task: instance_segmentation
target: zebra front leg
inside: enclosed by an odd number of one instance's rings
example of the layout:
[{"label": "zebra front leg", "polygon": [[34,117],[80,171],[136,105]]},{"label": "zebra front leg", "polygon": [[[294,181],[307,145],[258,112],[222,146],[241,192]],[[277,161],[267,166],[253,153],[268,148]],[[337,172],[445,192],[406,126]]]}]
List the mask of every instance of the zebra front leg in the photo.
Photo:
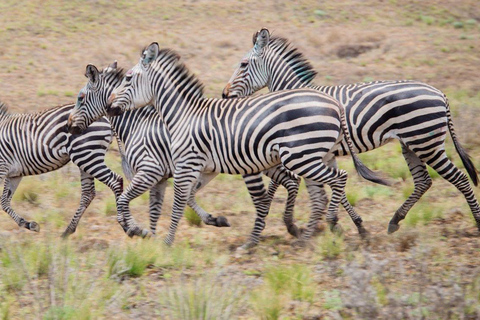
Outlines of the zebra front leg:
[{"label": "zebra front leg", "polygon": [[27,221],[23,218],[17,214],[15,212],[11,207],[11,200],[22,178],[23,177],[16,177],[12,178],[5,178],[4,188],[1,201],[2,203],[2,209],[9,214],[12,219],[17,223],[19,227],[23,227],[32,231],[39,232],[40,228],[38,224],[34,221]]},{"label": "zebra front leg", "polygon": [[172,210],[171,221],[168,234],[164,241],[169,246],[173,244],[175,237],[176,230],[178,226],[179,222],[183,215],[184,210],[195,183],[198,179],[200,175],[200,168],[190,167],[189,169],[188,164],[182,165],[177,164],[177,169],[174,176],[174,201]]},{"label": "zebra front leg", "polygon": [[63,231],[62,237],[65,238],[72,234],[76,231],[77,226],[83,214],[92,201],[95,197],[96,193],[95,192],[94,178],[92,176],[80,169],[81,179],[81,194],[80,205],[70,223],[64,232]]},{"label": "zebra front leg", "polygon": [[130,213],[129,204],[131,201],[144,193],[159,183],[158,178],[162,177],[158,175],[153,175],[139,169],[128,186],[118,199],[117,204],[117,210],[118,212],[117,219],[120,224],[123,220],[125,223],[126,234],[130,237],[137,236],[145,237],[149,234],[149,230],[141,228],[136,222]]},{"label": "zebra front leg", "polygon": [[218,175],[217,173],[210,173],[206,174],[201,174],[199,179],[195,183],[187,203],[195,212],[201,219],[206,225],[210,225],[218,227],[231,227],[228,221],[225,217],[221,216],[215,217],[208,213],[202,208],[198,204],[195,199],[195,194],[201,189],[209,183],[212,179]]},{"label": "zebra front leg", "polygon": [[389,223],[387,232],[390,234],[396,232],[400,228],[399,223],[401,221],[405,218],[408,212],[413,206],[432,185],[432,180],[429,175],[425,163],[412,151],[402,143],[402,154],[407,163],[409,169],[412,175],[414,184],[414,189],[412,193],[395,213]]},{"label": "zebra front leg", "polygon": [[158,220],[161,214],[161,209],[162,209],[165,191],[167,184],[167,180],[162,180],[150,189],[149,206],[150,230],[154,235],[156,232],[156,228]]}]

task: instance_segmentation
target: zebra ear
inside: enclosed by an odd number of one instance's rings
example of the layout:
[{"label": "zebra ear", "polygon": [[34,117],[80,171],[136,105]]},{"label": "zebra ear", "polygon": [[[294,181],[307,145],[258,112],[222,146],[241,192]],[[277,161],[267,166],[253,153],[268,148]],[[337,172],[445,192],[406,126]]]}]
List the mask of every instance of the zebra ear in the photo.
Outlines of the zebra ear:
[{"label": "zebra ear", "polygon": [[252,39],[253,45],[255,45],[257,40],[258,35],[260,31],[256,31],[253,35]]},{"label": "zebra ear", "polygon": [[113,69],[113,70],[117,69],[117,61],[116,60],[111,64],[110,63],[109,68]]},{"label": "zebra ear", "polygon": [[97,68],[93,65],[92,64],[88,64],[86,67],[86,71],[85,75],[89,80],[90,82],[95,83],[98,81],[99,76],[99,72]]},{"label": "zebra ear", "polygon": [[157,58],[158,55],[160,50],[157,42],[154,42],[148,46],[144,51],[142,55],[142,62],[144,65],[148,65]]},{"label": "zebra ear", "polygon": [[268,29],[266,28],[262,28],[261,30],[257,32],[256,36],[254,36],[255,40],[254,47],[256,51],[261,52],[263,49],[268,43],[270,39],[270,33]]}]

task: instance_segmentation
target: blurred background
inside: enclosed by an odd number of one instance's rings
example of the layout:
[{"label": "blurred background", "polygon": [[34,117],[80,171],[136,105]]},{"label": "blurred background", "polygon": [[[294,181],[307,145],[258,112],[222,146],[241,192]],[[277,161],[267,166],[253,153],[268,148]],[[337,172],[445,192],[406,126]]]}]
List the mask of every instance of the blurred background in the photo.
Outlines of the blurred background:
[{"label": "blurred background", "polygon": [[[85,214],[76,233],[67,242],[58,239],[76,209],[80,194],[80,183],[77,168],[71,164],[57,172],[24,179],[13,200],[13,207],[20,214],[41,224],[41,232],[37,234],[21,229],[3,211],[0,217],[0,316],[4,319],[118,319],[187,318],[236,319],[358,319],[479,318],[480,280],[478,235],[469,209],[462,195],[451,185],[432,173],[434,185],[409,214],[396,234],[388,236],[386,230],[389,219],[414,188],[398,144],[393,143],[360,158],[371,168],[385,172],[396,184],[389,188],[362,181],[354,171],[351,159],[345,158],[338,164],[351,174],[346,192],[371,233],[370,240],[361,241],[344,210],[339,209],[344,235],[333,235],[327,230],[314,240],[310,248],[298,249],[291,246],[294,240],[287,233],[281,220],[286,194],[284,189],[278,191],[260,246],[252,252],[239,254],[235,249],[246,241],[254,221],[254,209],[241,177],[221,175],[197,196],[199,203],[213,215],[225,215],[233,225],[230,230],[201,226],[188,211],[178,231],[175,248],[164,248],[160,242],[168,226],[173,191],[168,188],[157,239],[143,240],[127,238],[116,222],[113,194],[104,185],[97,184],[97,196]],[[265,26],[274,34],[289,39],[313,65],[318,74],[313,83],[331,85],[377,80],[414,79],[429,83],[445,92],[450,100],[456,132],[476,164],[480,168],[479,118],[480,98],[480,6],[477,0],[456,0],[238,1],[19,1],[3,0],[0,5],[0,101],[7,103],[12,112],[33,112],[75,101],[77,93],[86,84],[85,67],[89,62],[102,69],[117,59],[119,67],[129,68],[137,63],[142,48],[154,41],[179,53],[186,64],[205,85],[207,97],[220,97],[224,86],[242,57],[252,46],[252,33]],[[303,185],[295,207],[298,223],[303,226],[310,215],[308,197]],[[148,194],[131,203],[132,213],[145,227],[148,223]],[[114,143],[106,163],[116,172],[121,173],[117,147]],[[446,152],[460,168],[461,163],[449,139]]]}]

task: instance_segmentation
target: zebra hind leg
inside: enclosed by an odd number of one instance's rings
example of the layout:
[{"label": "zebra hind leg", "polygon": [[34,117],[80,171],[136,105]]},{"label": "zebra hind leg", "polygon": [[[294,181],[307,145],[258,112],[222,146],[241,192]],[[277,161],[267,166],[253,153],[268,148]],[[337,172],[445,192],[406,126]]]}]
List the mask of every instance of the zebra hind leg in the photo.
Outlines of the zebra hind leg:
[{"label": "zebra hind leg", "polygon": [[464,196],[470,208],[476,223],[477,228],[480,232],[480,207],[467,176],[464,172],[457,168],[447,157],[444,150],[442,149],[434,156],[427,160],[427,164],[429,165],[436,171],[446,180],[455,186]]},{"label": "zebra hind leg", "polygon": [[268,192],[265,189],[264,183],[262,179],[262,173],[252,174],[243,175],[243,178],[253,202],[256,210],[256,218],[254,223],[254,227],[247,242],[239,248],[243,250],[246,250],[256,246],[259,242],[261,233],[265,226],[265,219],[268,214],[271,202],[276,191],[279,185],[275,180],[271,180]]},{"label": "zebra hind leg", "polygon": [[268,196],[267,198],[269,202],[268,204],[269,208],[279,184],[283,185],[287,190],[287,195],[288,193],[283,219],[288,232],[293,236],[297,238],[301,237],[302,230],[296,226],[293,215],[295,203],[300,183],[300,178],[291,172],[286,169],[282,166],[278,166],[269,170],[265,171],[265,174],[271,178],[271,179],[268,191]]},{"label": "zebra hind leg", "polygon": [[325,189],[322,183],[306,179],[307,190],[310,197],[311,213],[306,229],[303,230],[299,239],[292,244],[298,246],[305,246],[314,233],[319,222],[326,211],[328,200]]},{"label": "zebra hind leg", "polygon": [[32,231],[39,232],[41,227],[34,221],[28,221],[23,218],[16,213],[11,207],[11,200],[22,178],[23,177],[16,177],[14,178],[5,178],[4,188],[1,201],[2,209],[9,214],[12,219],[17,223],[19,227],[22,227]]},{"label": "zebra hind leg", "polygon": [[[363,225],[363,221],[360,215],[357,214],[353,207],[348,200],[344,191],[341,196],[340,202],[349,215],[351,219],[354,223],[361,237],[364,238],[368,235],[368,231],[366,229]],[[330,213],[327,217],[327,221],[329,225],[332,232],[339,234],[343,233],[343,230],[340,224],[338,224],[338,218],[336,214],[336,210],[333,208],[329,208]],[[328,163],[328,165],[337,169],[338,169],[337,163],[335,158],[332,158]]]},{"label": "zebra hind leg", "polygon": [[389,223],[387,232],[390,234],[396,232],[400,228],[399,223],[401,221],[405,218],[408,212],[414,205],[432,185],[432,181],[428,173],[425,163],[412,151],[406,146],[402,144],[402,154],[406,161],[413,178],[414,184],[414,189],[412,193],[395,213]]},{"label": "zebra hind leg", "polygon": [[81,194],[80,205],[70,223],[62,235],[62,239],[67,237],[75,232],[78,224],[83,214],[92,201],[95,197],[96,193],[95,191],[94,178],[90,175],[86,173],[82,170],[80,170],[81,174]]}]

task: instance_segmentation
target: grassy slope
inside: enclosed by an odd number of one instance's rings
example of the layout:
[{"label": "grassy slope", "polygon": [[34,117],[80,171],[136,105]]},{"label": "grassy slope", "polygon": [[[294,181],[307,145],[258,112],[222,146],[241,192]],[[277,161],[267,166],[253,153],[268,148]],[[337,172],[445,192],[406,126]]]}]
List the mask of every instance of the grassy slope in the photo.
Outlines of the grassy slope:
[{"label": "grassy slope", "polygon": [[[292,240],[282,225],[281,214],[286,196],[284,189],[278,192],[261,245],[251,254],[237,255],[233,250],[243,243],[253,223],[252,204],[239,177],[220,176],[199,195],[199,202],[214,215],[226,215],[232,223],[232,229],[196,228],[182,222],[174,249],[163,248],[160,239],[146,241],[126,239],[112,214],[112,193],[97,183],[98,196],[87,211],[75,235],[68,242],[59,242],[58,237],[75,210],[79,197],[79,182],[76,168],[69,166],[58,172],[38,177],[25,178],[14,199],[14,207],[19,213],[41,223],[41,234],[19,230],[6,214],[1,214],[0,313],[15,318],[37,317],[56,318],[150,318],[159,314],[172,318],[180,318],[167,306],[197,306],[195,314],[200,314],[201,295],[211,297],[209,309],[228,315],[221,303],[232,306],[231,318],[301,318],[330,317],[370,318],[441,317],[448,309],[459,315],[469,312],[478,316],[479,246],[470,212],[462,196],[451,186],[437,178],[433,187],[412,211],[397,235],[387,236],[385,231],[389,218],[412,189],[412,182],[397,145],[393,144],[361,157],[370,167],[387,172],[397,183],[391,188],[376,186],[360,180],[354,172],[350,159],[341,160],[340,166],[350,171],[348,193],[372,234],[369,242],[359,242],[352,224],[342,210],[343,239],[326,233],[313,241],[314,247],[300,250],[291,247]],[[251,45],[251,33],[263,26],[288,38],[304,52],[319,72],[317,83],[333,84],[382,79],[410,78],[425,81],[446,91],[452,103],[457,131],[479,167],[477,107],[480,103],[478,73],[480,66],[480,8],[475,1],[367,1],[328,2],[244,1],[233,3],[225,1],[154,2],[144,1],[138,3],[101,1],[77,2],[3,1],[0,5],[2,20],[0,27],[0,98],[17,111],[26,112],[74,101],[75,95],[85,82],[84,67],[88,62],[103,67],[116,59],[125,68],[134,64],[142,47],[153,41],[178,50],[189,67],[205,82],[208,96],[219,96],[235,65]],[[304,189],[297,200],[296,217],[302,225],[309,218],[308,196]],[[143,196],[132,204],[132,213],[147,226],[148,196]],[[362,45],[373,49],[353,58],[339,58],[337,52],[346,46],[355,49]],[[158,228],[160,236],[166,232],[173,193],[169,187],[164,206],[165,214]],[[110,167],[120,173],[118,154],[111,152],[108,159]],[[452,145],[447,145],[448,153],[460,165]],[[185,301],[179,298],[182,294],[197,298]]]}]

